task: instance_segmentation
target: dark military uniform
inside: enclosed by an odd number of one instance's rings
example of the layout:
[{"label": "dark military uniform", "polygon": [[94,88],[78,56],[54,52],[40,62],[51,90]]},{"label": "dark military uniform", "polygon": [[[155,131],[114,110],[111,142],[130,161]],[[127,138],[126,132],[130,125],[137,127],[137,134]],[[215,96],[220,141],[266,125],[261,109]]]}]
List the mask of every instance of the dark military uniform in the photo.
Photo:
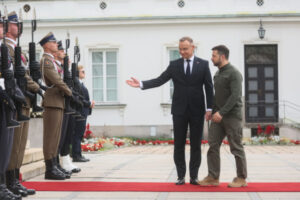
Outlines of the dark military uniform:
[{"label": "dark military uniform", "polygon": [[[4,87],[0,86],[0,94],[1,92],[0,99],[0,199],[13,200],[22,198],[21,195],[15,195],[10,191],[7,189],[6,182],[6,177],[5,173],[9,163],[13,142],[14,130],[13,128],[8,129],[7,126],[6,115],[5,111],[7,106],[4,102],[2,98],[4,94],[6,96],[5,92]],[[1,26],[3,26],[2,23],[1,18],[0,21]],[[1,52],[0,54],[0,60],[1,58]],[[4,64],[0,62],[0,65]],[[4,81],[2,78],[1,82]],[[0,79],[1,77],[1,72],[0,74]],[[1,41],[0,44],[1,46]]]},{"label": "dark military uniform", "polygon": [[244,179],[247,178],[247,174],[246,159],[244,149],[242,143],[242,99],[241,101],[242,93],[242,76],[240,72],[229,63],[221,68],[217,71],[214,77],[214,83],[215,93],[213,109],[213,113],[218,112],[223,116],[222,121],[219,123],[212,122],[209,132],[208,142],[210,146],[207,155],[207,159],[209,172],[209,176],[213,177],[215,179],[219,179],[220,173],[220,146],[222,143],[223,139],[227,136],[230,147],[231,152],[235,157],[236,162],[237,176]]}]

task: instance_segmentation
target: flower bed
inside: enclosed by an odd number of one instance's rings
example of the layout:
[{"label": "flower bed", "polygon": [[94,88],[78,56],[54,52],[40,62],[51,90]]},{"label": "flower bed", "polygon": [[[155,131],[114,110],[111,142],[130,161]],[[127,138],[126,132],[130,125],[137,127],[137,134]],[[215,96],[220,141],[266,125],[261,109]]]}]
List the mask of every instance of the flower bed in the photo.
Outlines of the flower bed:
[{"label": "flower bed", "polygon": [[[87,152],[91,152],[107,150],[122,147],[128,146],[145,145],[174,145],[174,140],[170,138],[145,138],[145,139],[130,137],[121,137],[123,138],[118,137],[108,138],[103,137],[101,138],[95,137],[90,129],[89,123],[85,132],[83,140],[81,144],[82,151]],[[248,145],[263,145],[267,144],[280,145],[300,145],[300,140],[291,140],[287,138],[280,138],[279,136],[275,136],[267,133],[267,136],[260,134],[262,135],[250,138],[246,138],[243,140],[243,144]],[[227,145],[230,143],[226,140],[223,140],[222,145]],[[208,140],[202,140],[202,145],[208,144]],[[190,144],[189,138],[187,139],[185,144]]]}]

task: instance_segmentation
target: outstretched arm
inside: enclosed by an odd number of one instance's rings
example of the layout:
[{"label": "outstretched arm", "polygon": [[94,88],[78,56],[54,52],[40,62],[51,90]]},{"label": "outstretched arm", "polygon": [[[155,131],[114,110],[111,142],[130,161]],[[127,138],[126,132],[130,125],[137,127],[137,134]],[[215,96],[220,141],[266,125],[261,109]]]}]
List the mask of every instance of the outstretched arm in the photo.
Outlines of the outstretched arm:
[{"label": "outstretched arm", "polygon": [[132,76],[130,80],[126,80],[126,82],[129,86],[137,88],[141,87],[140,86],[140,82],[135,78],[133,77]]},{"label": "outstretched arm", "polygon": [[171,69],[169,64],[169,67],[158,77],[157,78],[145,81],[140,81],[132,77],[131,76],[131,80],[126,80],[126,83],[131,86],[136,88],[147,89],[148,89],[161,86],[162,85],[167,82],[167,81],[171,79]]}]

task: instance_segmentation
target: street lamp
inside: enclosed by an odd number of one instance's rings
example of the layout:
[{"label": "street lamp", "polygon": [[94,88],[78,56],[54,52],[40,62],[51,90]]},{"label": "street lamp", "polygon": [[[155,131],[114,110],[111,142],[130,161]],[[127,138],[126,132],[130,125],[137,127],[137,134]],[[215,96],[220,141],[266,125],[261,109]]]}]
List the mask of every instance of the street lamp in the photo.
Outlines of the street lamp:
[{"label": "street lamp", "polygon": [[264,39],[265,34],[266,30],[263,28],[262,24],[262,20],[260,20],[260,26],[258,30],[259,37],[260,39]]}]

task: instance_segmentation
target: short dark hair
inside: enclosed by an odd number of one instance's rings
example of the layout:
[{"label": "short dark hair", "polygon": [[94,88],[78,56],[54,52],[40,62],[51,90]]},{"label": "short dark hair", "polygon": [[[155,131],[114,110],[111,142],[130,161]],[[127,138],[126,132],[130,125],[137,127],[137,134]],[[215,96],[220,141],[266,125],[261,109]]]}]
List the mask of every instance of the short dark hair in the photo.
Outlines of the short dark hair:
[{"label": "short dark hair", "polygon": [[221,55],[225,55],[225,57],[228,61],[229,55],[229,49],[224,45],[219,45],[212,48],[213,52],[214,50],[218,51],[218,54]]},{"label": "short dark hair", "polygon": [[190,37],[186,36],[179,39],[181,40],[178,41],[182,42],[187,41],[191,43],[192,45],[193,43],[193,39]]}]

